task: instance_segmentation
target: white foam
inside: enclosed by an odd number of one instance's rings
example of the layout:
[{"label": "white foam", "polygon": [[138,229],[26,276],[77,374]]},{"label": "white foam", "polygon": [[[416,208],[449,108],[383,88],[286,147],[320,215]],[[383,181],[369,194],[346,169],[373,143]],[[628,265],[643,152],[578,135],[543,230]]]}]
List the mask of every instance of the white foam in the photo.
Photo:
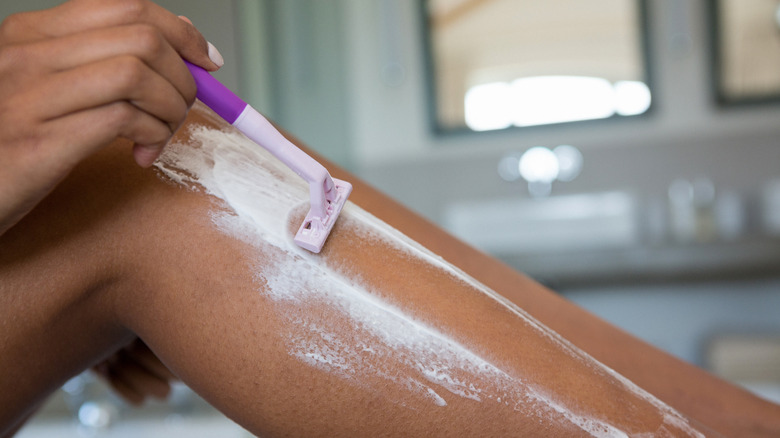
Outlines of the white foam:
[{"label": "white foam", "polygon": [[[422,396],[441,409],[449,405],[443,394],[480,402],[497,403],[551,423],[568,422],[596,437],[623,437],[625,433],[607,422],[575,412],[528,382],[510,374],[439,330],[415,319],[402,310],[383,300],[353,279],[344,277],[317,257],[297,247],[287,233],[288,213],[308,201],[308,188],[299,177],[265,151],[237,132],[196,127],[192,131],[190,144],[171,144],[155,165],[168,179],[193,189],[200,188],[222,200],[229,212],[215,211],[211,217],[215,227],[260,249],[271,249],[283,255],[255,274],[262,291],[282,308],[290,330],[287,336],[288,353],[303,363],[361,385],[379,379]],[[542,325],[510,302],[356,205],[348,202],[339,219],[349,221],[350,229],[368,239],[381,239],[388,245],[426,262],[498,301],[540,333],[550,338],[571,356],[577,358],[658,408],[670,427],[698,436],[682,417],[672,409],[602,365]],[[393,401],[404,405],[404,399]]]}]

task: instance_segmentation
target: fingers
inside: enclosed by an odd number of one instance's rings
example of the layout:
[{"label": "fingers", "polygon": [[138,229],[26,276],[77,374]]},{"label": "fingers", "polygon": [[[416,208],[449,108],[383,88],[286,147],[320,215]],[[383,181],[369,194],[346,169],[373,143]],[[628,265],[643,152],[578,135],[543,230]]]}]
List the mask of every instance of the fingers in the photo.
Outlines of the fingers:
[{"label": "fingers", "polygon": [[25,64],[39,66],[39,73],[57,73],[118,56],[133,56],[141,60],[173,85],[188,104],[193,104],[196,91],[195,83],[189,71],[183,63],[179,61],[179,56],[157,28],[145,24],[136,24],[88,31],[64,37],[31,44],[25,49]]},{"label": "fingers", "polygon": [[99,374],[106,373],[102,376],[111,387],[121,396],[134,405],[139,405],[148,397],[152,397],[158,399],[166,399],[171,390],[170,385],[167,380],[160,379],[134,363],[123,363],[119,365],[114,364],[106,367],[104,371],[98,371]]},{"label": "fingers", "polygon": [[[50,161],[74,164],[119,136],[140,144],[149,145],[159,152],[186,117],[188,104],[173,85],[134,57],[119,57],[53,75],[50,79],[26,95],[27,99],[17,104],[19,110],[38,115],[43,125],[37,129],[39,134],[44,134],[50,139],[38,148],[40,164]],[[138,164],[146,166],[151,164],[148,157]],[[70,91],[66,95],[60,92],[66,88]]]},{"label": "fingers", "polygon": [[37,150],[35,156],[30,161],[36,162],[41,169],[50,169],[50,174],[57,174],[70,168],[97,149],[108,143],[118,136],[144,146],[134,153],[137,163],[143,167],[149,167],[161,152],[171,135],[170,127],[155,117],[139,110],[128,102],[115,102],[101,107],[91,108],[50,121],[43,126],[41,135],[63,139],[68,145],[57,144],[53,146],[47,143]]},{"label": "fingers", "polygon": [[137,405],[142,403],[146,397],[150,396],[160,399],[166,398],[170,391],[170,381],[176,379],[173,375],[146,346],[142,341],[138,340],[99,365],[93,368],[96,373],[105,379],[114,390],[131,403]]},{"label": "fingers", "polygon": [[[102,61],[53,75],[28,96],[33,100],[25,107],[30,108],[44,120],[56,118],[87,108],[101,106],[112,102],[127,101],[139,109],[159,119],[168,125],[172,134],[183,120],[188,108],[188,104],[173,84],[151,69],[137,58],[130,56],[122,56]],[[61,93],[62,87],[68,87],[69,92],[65,94]]]},{"label": "fingers", "polygon": [[[135,24],[145,24],[153,26],[160,31],[178,54],[182,57],[210,71],[216,70],[221,66],[209,57],[209,45],[200,32],[189,22],[181,19],[172,13],[148,0],[72,0],[57,7],[41,11],[17,14],[7,18],[0,29],[0,39],[6,43],[21,43],[66,36],[86,31]],[[218,62],[221,57],[213,56]]]},{"label": "fingers", "polygon": [[[26,45],[22,51],[16,46],[4,49],[0,71],[8,71],[14,77],[0,84],[0,88],[13,87],[2,94],[11,94],[0,105],[27,116],[29,123],[41,123],[61,119],[44,130],[35,129],[39,137],[42,132],[50,132],[49,141],[37,150],[47,153],[41,160],[56,160],[51,164],[64,163],[74,164],[118,136],[127,138],[138,144],[133,153],[140,166],[148,167],[157,158],[164,146],[183,121],[190,105],[194,102],[196,89],[192,76],[175,51],[156,28],[145,24],[135,24],[108,29],[98,29]],[[125,102],[134,105],[141,114],[133,114],[126,105],[110,105]],[[86,122],[101,125],[96,127],[77,124]],[[75,117],[68,117],[76,113],[85,113]],[[105,113],[101,118],[95,113]],[[25,66],[25,70],[20,70],[19,65]]]},{"label": "fingers", "polygon": [[122,380],[115,377],[106,362],[93,368],[93,371],[98,375],[123,399],[133,405],[138,406],[142,404],[146,397],[141,393],[137,391]]},{"label": "fingers", "polygon": [[126,350],[127,354],[131,356],[135,361],[160,378],[168,380],[176,380],[177,378],[148,347],[144,342],[138,339]]},{"label": "fingers", "polygon": [[0,176],[8,188],[0,199],[0,234],[36,205],[79,161],[120,136],[135,142],[134,156],[137,163],[147,168],[157,158],[164,146],[183,121],[197,93],[194,82],[181,57],[208,70],[216,70],[222,62],[215,49],[211,53],[217,64],[210,59],[210,46],[192,24],[147,0],[70,0],[52,9],[13,15],[0,24],[0,156]]},{"label": "fingers", "polygon": [[[150,165],[183,121],[195,96],[195,84],[190,74],[181,61],[171,64],[161,61],[171,49],[164,40],[156,37],[154,29],[144,26],[124,26],[112,38],[104,29],[70,37],[64,42],[40,42],[27,57],[30,64],[36,64],[33,56],[49,62],[38,69],[57,71],[52,74],[39,74],[41,80],[27,84],[28,92],[15,94],[0,105],[12,108],[38,122],[54,122],[45,130],[37,129],[38,133],[48,132],[50,140],[41,149],[49,158],[69,163],[75,163],[119,135],[147,147],[136,150],[136,161],[145,166]],[[138,32],[139,28],[149,30],[146,38],[151,41],[143,45],[129,43],[126,33]],[[138,56],[130,54],[101,59],[117,51],[124,53],[125,44],[131,53],[135,50]],[[83,46],[58,57],[53,57],[61,48]],[[132,105],[140,114],[134,114],[124,103]],[[20,78],[15,85],[20,88],[25,80]],[[67,147],[63,147],[63,139],[68,139]],[[69,117],[77,113],[83,113],[76,117]]]}]

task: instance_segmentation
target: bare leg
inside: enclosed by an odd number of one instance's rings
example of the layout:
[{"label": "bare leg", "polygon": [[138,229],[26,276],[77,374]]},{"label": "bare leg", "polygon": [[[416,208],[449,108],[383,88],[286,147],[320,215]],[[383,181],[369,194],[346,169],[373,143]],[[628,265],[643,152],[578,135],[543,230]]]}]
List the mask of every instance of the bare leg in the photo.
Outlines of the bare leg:
[{"label": "bare leg", "polygon": [[381,212],[381,218],[513,302],[550,328],[595,358],[690,417],[728,436],[780,436],[780,406],[773,404],[650,345],[597,317],[493,258],[455,239],[440,228],[411,212],[370,187],[362,186],[352,197],[362,206],[371,212]]},{"label": "bare leg", "polygon": [[[212,223],[212,212],[222,210],[213,198],[159,182],[158,177],[130,166],[128,148],[113,149],[86,163],[40,208],[0,240],[0,320],[3,326],[1,368],[6,371],[0,394],[0,424],[6,425],[67,378],[95,362],[137,334],[189,385],[233,418],[257,433],[308,435],[456,435],[501,436],[530,434],[573,435],[618,429],[632,433],[665,431],[682,437],[691,432],[682,417],[607,370],[483,288],[395,236],[382,234],[383,227],[357,209],[347,211],[332,235],[321,264],[269,244],[228,236]],[[582,313],[522,277],[504,272],[504,267],[472,254],[463,267],[512,284],[524,308],[545,315],[552,309],[571,318],[569,327],[622,342],[634,352],[643,353],[648,348]],[[417,219],[404,219],[407,233],[439,233]],[[462,249],[451,238],[428,234],[444,248],[434,248],[443,254]],[[772,424],[758,413],[756,424]],[[687,413],[685,400],[672,399]],[[621,354],[601,348],[607,358]],[[716,381],[712,389],[732,390]],[[358,189],[354,200],[364,202]],[[688,393],[697,393],[698,380]],[[292,215],[291,227],[301,218]],[[680,364],[669,362],[675,372]]]},{"label": "bare leg", "polygon": [[597,317],[491,257],[451,237],[439,228],[368,187],[363,187],[353,195],[361,205],[372,211],[382,211],[382,219],[465,271],[522,308],[537,319],[595,358],[681,411],[727,436],[780,436],[780,407],[725,381],[648,344]]}]

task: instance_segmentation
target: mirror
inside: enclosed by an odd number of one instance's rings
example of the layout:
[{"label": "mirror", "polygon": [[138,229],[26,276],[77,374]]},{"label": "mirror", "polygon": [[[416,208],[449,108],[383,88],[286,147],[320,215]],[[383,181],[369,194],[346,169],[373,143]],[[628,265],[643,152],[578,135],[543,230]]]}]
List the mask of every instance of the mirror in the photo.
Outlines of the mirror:
[{"label": "mirror", "polygon": [[717,99],[722,103],[744,103],[766,101],[776,101],[780,99],[780,5],[777,0],[717,0],[712,2],[714,19],[712,25],[714,46],[713,50],[715,65],[714,67]]},{"label": "mirror", "polygon": [[424,8],[434,119],[437,131],[484,131],[644,114],[650,107],[651,95],[648,83],[645,16],[646,2],[634,0],[424,0]]}]

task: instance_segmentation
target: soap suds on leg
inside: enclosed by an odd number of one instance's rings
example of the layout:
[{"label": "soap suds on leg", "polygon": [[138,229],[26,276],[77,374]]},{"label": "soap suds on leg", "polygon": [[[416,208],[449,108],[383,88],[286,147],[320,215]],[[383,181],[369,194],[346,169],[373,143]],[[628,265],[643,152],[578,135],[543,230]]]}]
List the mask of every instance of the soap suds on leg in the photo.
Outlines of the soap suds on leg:
[{"label": "soap suds on leg", "polygon": [[[477,403],[496,403],[549,424],[567,422],[594,436],[615,437],[628,435],[605,421],[575,412],[533,384],[510,374],[461,343],[377,297],[375,292],[329,267],[321,259],[297,248],[288,232],[288,214],[308,202],[308,188],[304,181],[263,149],[236,131],[197,127],[192,130],[190,144],[170,144],[155,165],[165,177],[186,187],[199,188],[223,201],[228,211],[213,211],[212,222],[218,230],[258,248],[270,248],[283,255],[255,273],[264,293],[280,307],[289,328],[286,343],[289,354],[305,364],[362,386],[376,379],[399,386],[429,401],[438,408],[447,409],[449,397],[458,397]],[[374,239],[427,263],[496,300],[544,336],[548,337],[562,349],[657,408],[664,418],[667,428],[693,436],[700,436],[677,412],[596,361],[539,323],[516,306],[356,205],[348,203],[340,216],[365,240]]]}]

